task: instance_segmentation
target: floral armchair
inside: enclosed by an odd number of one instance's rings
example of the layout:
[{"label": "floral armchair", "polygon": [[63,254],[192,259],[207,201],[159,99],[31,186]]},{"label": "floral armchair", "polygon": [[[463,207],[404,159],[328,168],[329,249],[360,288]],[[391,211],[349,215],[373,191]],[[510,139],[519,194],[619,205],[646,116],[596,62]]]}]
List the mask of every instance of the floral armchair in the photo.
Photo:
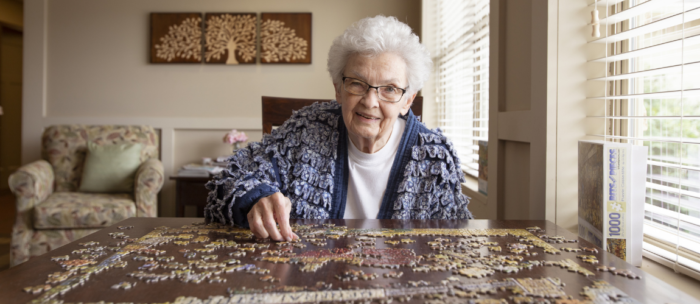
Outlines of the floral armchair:
[{"label": "floral armchair", "polygon": [[[115,126],[62,125],[47,127],[42,136],[42,159],[23,166],[9,177],[9,185],[17,200],[17,218],[13,228],[11,244],[11,267],[26,261],[31,257],[43,254],[129,217],[157,217],[157,195],[164,182],[163,165],[158,159],[159,143],[155,130],[149,126]],[[126,143],[141,143],[143,146],[141,154],[141,164],[135,175],[134,193],[121,193],[101,194],[76,192],[79,188],[88,142],[92,142],[98,145],[106,145]]]}]

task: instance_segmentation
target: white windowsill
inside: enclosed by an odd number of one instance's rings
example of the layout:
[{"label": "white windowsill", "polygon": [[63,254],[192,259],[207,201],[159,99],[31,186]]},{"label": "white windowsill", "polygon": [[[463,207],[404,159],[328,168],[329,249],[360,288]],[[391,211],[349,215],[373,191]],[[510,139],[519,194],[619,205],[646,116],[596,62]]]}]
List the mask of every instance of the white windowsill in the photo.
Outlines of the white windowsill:
[{"label": "white windowsill", "polygon": [[698,284],[697,280],[682,273],[676,273],[670,268],[659,260],[651,258],[645,254],[643,258],[641,269],[646,272],[656,277],[686,293],[700,300],[700,289],[697,288]]}]

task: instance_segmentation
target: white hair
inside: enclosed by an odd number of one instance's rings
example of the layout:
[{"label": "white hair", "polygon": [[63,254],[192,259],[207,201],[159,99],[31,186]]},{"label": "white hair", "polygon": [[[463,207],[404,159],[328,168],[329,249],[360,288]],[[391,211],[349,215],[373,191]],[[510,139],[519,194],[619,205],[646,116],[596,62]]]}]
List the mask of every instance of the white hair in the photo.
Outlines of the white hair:
[{"label": "white hair", "polygon": [[432,61],[426,47],[421,44],[418,36],[414,34],[407,24],[400,22],[396,17],[377,16],[361,19],[346,29],[344,33],[334,40],[329,52],[327,67],[334,84],[341,84],[344,70],[350,56],[354,54],[368,55],[372,56],[384,53],[395,53],[405,61],[408,84],[408,91],[412,93],[418,92],[423,86],[432,68]]}]

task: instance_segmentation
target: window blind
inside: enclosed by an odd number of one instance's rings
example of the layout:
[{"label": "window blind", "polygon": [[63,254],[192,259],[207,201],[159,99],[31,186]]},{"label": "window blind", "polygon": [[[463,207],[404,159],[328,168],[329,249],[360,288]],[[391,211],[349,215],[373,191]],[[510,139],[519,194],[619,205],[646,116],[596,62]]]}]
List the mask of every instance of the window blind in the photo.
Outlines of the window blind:
[{"label": "window blind", "polygon": [[476,177],[478,173],[478,140],[488,141],[488,118],[489,24],[490,0],[436,0],[431,11],[434,16],[430,19],[435,20],[433,45],[435,90],[438,113],[437,121],[438,125],[455,146],[460,157],[462,168],[466,173]]},{"label": "window blind", "polygon": [[589,135],[596,136],[607,141],[631,143],[648,147],[644,227],[645,241],[644,245],[645,255],[657,259],[679,271],[700,279],[700,184],[700,0],[599,0],[589,6],[591,12],[596,8],[600,11],[600,38],[589,38],[589,53],[594,54],[588,64],[588,115]]}]

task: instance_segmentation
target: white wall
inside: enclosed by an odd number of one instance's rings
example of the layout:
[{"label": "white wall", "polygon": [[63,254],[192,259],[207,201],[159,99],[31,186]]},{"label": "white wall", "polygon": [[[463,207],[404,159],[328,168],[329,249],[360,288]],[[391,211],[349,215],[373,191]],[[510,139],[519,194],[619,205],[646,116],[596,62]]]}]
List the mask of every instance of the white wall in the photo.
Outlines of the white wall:
[{"label": "white wall", "polygon": [[[25,0],[25,30],[22,155],[23,164],[40,159],[40,136],[45,126],[56,124],[147,124],[161,130],[162,154],[167,179],[181,164],[199,160],[204,156],[215,157],[220,151],[202,151],[201,147],[190,149],[185,142],[227,149],[217,144],[225,131],[234,128],[247,130],[255,138],[261,138],[261,95],[307,98],[333,98],[332,84],[326,70],[327,52],[333,39],[352,23],[364,17],[380,14],[395,16],[409,25],[420,35],[421,0],[347,1],[302,0],[295,1],[273,0],[199,0],[123,0],[115,1],[71,0]],[[149,16],[151,12],[312,12],[312,65],[257,65],[235,66],[190,64],[149,64]],[[174,216],[174,184],[167,181],[161,197],[160,216]]]}]

